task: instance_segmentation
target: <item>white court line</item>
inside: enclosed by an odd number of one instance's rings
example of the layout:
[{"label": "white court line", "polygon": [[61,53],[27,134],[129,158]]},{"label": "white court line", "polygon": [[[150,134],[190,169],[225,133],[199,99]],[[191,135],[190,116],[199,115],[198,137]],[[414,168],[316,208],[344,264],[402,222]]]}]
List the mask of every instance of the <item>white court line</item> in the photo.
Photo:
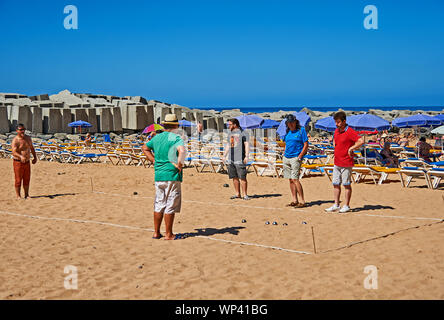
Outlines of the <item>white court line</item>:
[{"label": "white court line", "polygon": [[443,221],[444,219],[442,218],[437,218],[419,217],[414,217],[396,216],[386,216],[382,215],[364,214],[357,214],[356,216],[362,215],[374,217],[392,218],[405,219],[425,220]]},{"label": "white court line", "polygon": [[[256,206],[240,205],[228,203],[203,202],[202,201],[190,200],[182,200],[182,202],[186,202],[203,204],[207,205],[226,206],[232,206],[249,208],[258,209],[282,210],[289,210],[293,211],[304,212],[303,210],[292,208],[280,208],[268,207]],[[93,193],[116,196],[121,197],[125,197],[134,198],[134,196],[128,195],[117,194],[101,192],[97,191],[93,191]],[[137,198],[141,198],[154,199],[154,197],[146,196],[137,196]]]},{"label": "white court line", "polygon": [[[204,204],[208,205],[225,206],[230,206],[251,208],[258,209],[281,210],[289,210],[294,211],[303,212],[307,213],[308,212],[300,209],[286,208],[263,207],[259,206],[237,205],[238,204],[222,203],[206,202],[191,200],[182,200],[183,202],[187,202]],[[359,213],[355,214],[346,214],[349,216],[356,217],[365,216],[387,218],[407,219],[420,220],[429,220],[440,221],[444,220],[444,218],[415,217],[397,216],[378,215],[372,214]],[[93,193],[122,197],[135,198],[134,196],[101,192],[97,191],[93,191]],[[136,197],[141,198],[154,199],[154,197],[144,196],[138,196]]]},{"label": "white court line", "polygon": [[[110,223],[91,220],[85,220],[65,218],[51,217],[46,217],[29,215],[10,212],[0,210],[0,213],[10,215],[29,218],[58,221],[72,222],[83,223],[88,223],[116,227],[136,230],[149,231],[154,232],[154,230],[150,229],[131,226],[127,226],[123,225]],[[195,237],[197,237],[217,241],[236,244],[254,246],[273,249],[289,252],[303,254],[312,254],[312,253],[301,251],[266,245],[251,243],[220,239],[206,236],[199,235]]]}]

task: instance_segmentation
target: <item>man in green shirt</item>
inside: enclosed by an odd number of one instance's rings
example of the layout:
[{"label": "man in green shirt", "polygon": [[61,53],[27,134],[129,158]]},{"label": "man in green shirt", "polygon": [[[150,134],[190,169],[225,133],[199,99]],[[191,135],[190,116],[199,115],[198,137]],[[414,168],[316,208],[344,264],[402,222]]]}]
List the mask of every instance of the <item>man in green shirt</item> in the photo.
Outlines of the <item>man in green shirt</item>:
[{"label": "man in green shirt", "polygon": [[164,217],[166,230],[165,235],[165,240],[173,240],[177,238],[173,233],[172,229],[175,215],[176,212],[180,212],[181,206],[181,185],[183,174],[182,170],[185,157],[185,151],[184,142],[179,135],[175,133],[179,126],[178,120],[175,114],[167,114],[162,124],[166,131],[156,135],[142,147],[142,149],[148,160],[154,163],[155,177],[155,186],[156,194],[154,204],[154,230],[153,239],[161,239],[160,227]]}]

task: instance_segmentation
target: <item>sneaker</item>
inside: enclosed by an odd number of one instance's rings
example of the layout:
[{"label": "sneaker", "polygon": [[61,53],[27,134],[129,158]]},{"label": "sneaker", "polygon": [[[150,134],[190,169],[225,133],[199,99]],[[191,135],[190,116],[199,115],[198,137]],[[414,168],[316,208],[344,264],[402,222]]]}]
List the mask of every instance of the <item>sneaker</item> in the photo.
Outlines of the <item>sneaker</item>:
[{"label": "sneaker", "polygon": [[334,205],[324,210],[327,212],[331,212],[339,210],[340,208],[338,205],[334,204]]},{"label": "sneaker", "polygon": [[346,205],[344,205],[339,211],[339,213],[344,213],[350,211],[350,207]]}]

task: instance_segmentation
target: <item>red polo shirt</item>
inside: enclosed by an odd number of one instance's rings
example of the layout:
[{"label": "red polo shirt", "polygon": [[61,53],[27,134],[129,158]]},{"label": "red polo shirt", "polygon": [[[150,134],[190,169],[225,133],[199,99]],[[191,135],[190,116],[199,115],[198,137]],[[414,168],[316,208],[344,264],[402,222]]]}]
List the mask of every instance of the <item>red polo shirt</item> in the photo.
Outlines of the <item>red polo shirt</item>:
[{"label": "red polo shirt", "polygon": [[354,161],[352,157],[348,153],[349,148],[353,146],[360,138],[357,132],[350,127],[346,126],[345,130],[341,132],[339,129],[336,129],[334,133],[334,141],[335,145],[334,156],[334,165],[341,167],[353,167]]}]

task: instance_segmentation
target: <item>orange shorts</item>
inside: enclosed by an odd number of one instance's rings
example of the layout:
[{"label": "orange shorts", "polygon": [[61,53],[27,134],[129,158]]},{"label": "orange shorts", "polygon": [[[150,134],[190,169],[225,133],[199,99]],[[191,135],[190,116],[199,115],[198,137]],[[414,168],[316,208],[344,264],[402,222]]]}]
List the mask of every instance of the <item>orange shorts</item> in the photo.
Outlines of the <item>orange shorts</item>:
[{"label": "orange shorts", "polygon": [[29,186],[30,182],[30,176],[31,172],[30,161],[23,163],[21,161],[13,160],[13,164],[15,179],[15,187],[21,187],[23,180],[23,186]]}]

